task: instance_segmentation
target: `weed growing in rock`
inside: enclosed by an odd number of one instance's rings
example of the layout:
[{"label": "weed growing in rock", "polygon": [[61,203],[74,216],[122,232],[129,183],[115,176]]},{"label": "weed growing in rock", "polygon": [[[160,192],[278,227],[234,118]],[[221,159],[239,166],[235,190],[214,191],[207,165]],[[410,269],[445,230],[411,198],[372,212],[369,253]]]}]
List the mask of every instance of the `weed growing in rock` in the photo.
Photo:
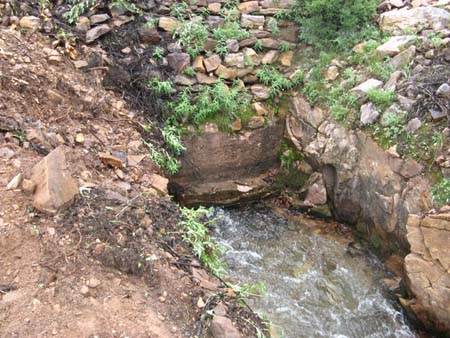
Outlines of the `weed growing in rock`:
[{"label": "weed growing in rock", "polygon": [[256,52],[258,52],[258,53],[263,51],[264,49],[264,47],[262,41],[258,39],[255,43],[253,47]]},{"label": "weed growing in rock", "polygon": [[190,122],[198,126],[213,118],[219,113],[227,117],[231,120],[237,116],[241,110],[245,110],[249,103],[240,89],[236,86],[229,87],[219,80],[214,86],[202,86],[197,94],[193,96],[190,89],[185,89],[175,102],[171,104],[172,114],[169,118],[172,124],[176,124],[180,122]]},{"label": "weed growing in rock", "polygon": [[182,73],[187,76],[192,77],[196,75],[196,73],[195,69],[191,66],[184,68],[182,72]]},{"label": "weed growing in rock", "polygon": [[193,58],[194,58],[200,54],[208,37],[209,32],[207,27],[202,22],[198,20],[194,20],[191,18],[190,20],[182,21],[177,29],[174,34],[174,38],[178,38],[180,45],[185,48],[187,53]]},{"label": "weed growing in rock", "polygon": [[180,20],[183,20],[186,15],[189,8],[189,4],[185,2],[176,2],[172,4],[170,8],[170,15]]},{"label": "weed growing in rock", "polygon": [[175,174],[179,171],[180,165],[179,161],[177,160],[164,149],[156,146],[150,142],[143,140],[143,142],[147,148],[149,152],[150,157],[155,164],[164,169],[171,175]]},{"label": "weed growing in rock", "polygon": [[156,47],[153,52],[152,54],[152,58],[153,57],[158,60],[162,59],[164,55],[164,49],[160,47]]},{"label": "weed growing in rock", "polygon": [[174,89],[174,87],[171,81],[162,81],[158,78],[152,78],[152,79],[148,81],[148,87],[160,95],[167,95],[172,93]]},{"label": "weed growing in rock", "polygon": [[431,189],[433,201],[437,207],[440,207],[449,203],[450,203],[450,179],[448,178],[443,178],[437,182]]},{"label": "weed growing in rock", "polygon": [[272,34],[276,36],[280,34],[280,29],[278,25],[278,22],[276,18],[271,17],[268,21],[267,26],[270,32],[272,32]]},{"label": "weed growing in rock", "polygon": [[181,220],[178,224],[183,232],[183,239],[192,247],[192,251],[209,270],[216,275],[221,276],[226,272],[226,265],[220,257],[223,252],[223,248],[213,241],[209,233],[208,227],[214,224],[214,219],[208,219],[208,216],[212,214],[213,210],[202,207],[196,209],[180,208]]},{"label": "weed growing in rock", "polygon": [[228,51],[226,47],[227,40],[233,39],[239,41],[250,37],[250,33],[241,27],[240,23],[231,15],[226,17],[223,26],[217,28],[213,30],[213,36],[217,41],[217,45],[215,51],[217,54],[222,56],[226,54]]},{"label": "weed growing in rock", "polygon": [[290,51],[292,48],[291,44],[285,41],[281,41],[280,44],[280,51],[284,53],[285,52]]},{"label": "weed growing in rock", "polygon": [[303,74],[299,72],[295,78],[291,80],[282,75],[277,69],[272,66],[265,66],[257,71],[256,74],[260,82],[269,87],[269,91],[271,98],[279,97],[286,91],[293,88],[303,82]]},{"label": "weed growing in rock", "polygon": [[393,103],[394,99],[394,91],[392,90],[375,89],[371,89],[367,94],[368,96],[368,100],[376,105],[380,110],[384,110],[386,109]]},{"label": "weed growing in rock", "polygon": [[64,14],[64,16],[67,20],[68,22],[72,24],[76,23],[81,15],[83,14],[90,8],[97,4],[98,0],[69,0],[68,2],[71,6],[69,11]]},{"label": "weed growing in rock", "polygon": [[161,132],[164,140],[166,144],[172,151],[176,156],[181,155],[182,152],[186,150],[184,146],[181,141],[181,136],[180,129],[173,126],[168,125],[161,129]]}]

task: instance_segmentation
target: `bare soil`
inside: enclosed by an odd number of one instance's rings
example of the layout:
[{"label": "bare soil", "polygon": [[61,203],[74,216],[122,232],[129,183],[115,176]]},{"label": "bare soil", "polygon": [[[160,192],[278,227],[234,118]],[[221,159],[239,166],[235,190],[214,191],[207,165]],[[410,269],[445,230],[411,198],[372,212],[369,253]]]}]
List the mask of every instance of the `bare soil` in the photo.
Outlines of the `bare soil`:
[{"label": "bare soil", "polygon": [[[0,293],[0,337],[186,337],[207,335],[209,318],[205,313],[221,301],[228,306],[228,313],[245,337],[255,336],[255,326],[262,323],[248,308],[238,306],[235,300],[225,296],[227,289],[215,278],[203,273],[201,278],[193,278],[193,274],[203,270],[192,256],[190,250],[183,242],[178,227],[178,207],[166,196],[161,196],[152,186],[149,174],[158,172],[141,141],[144,123],[148,123],[139,112],[129,110],[127,103],[115,94],[104,89],[102,83],[104,70],[100,67],[83,73],[75,68],[67,55],[62,55],[59,62],[48,62],[48,50],[52,41],[36,33],[29,33],[2,29],[0,33]],[[71,148],[67,160],[80,187],[80,195],[74,204],[56,215],[43,214],[31,208],[32,197],[20,189],[6,190],[6,184],[20,172],[26,178],[30,177],[31,168],[59,144]],[[110,152],[129,164],[123,168],[114,168],[103,163],[99,158],[99,152]],[[208,283],[214,285],[214,292],[205,287]]]}]

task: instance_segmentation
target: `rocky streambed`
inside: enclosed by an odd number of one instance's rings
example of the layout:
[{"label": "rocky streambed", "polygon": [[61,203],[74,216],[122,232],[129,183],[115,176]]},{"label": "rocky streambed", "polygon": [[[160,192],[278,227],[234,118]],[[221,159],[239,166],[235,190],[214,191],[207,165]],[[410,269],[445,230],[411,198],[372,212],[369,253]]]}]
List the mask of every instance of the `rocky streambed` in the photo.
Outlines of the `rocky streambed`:
[{"label": "rocky streambed", "polygon": [[225,257],[228,264],[231,277],[238,283],[250,283],[263,282],[267,289],[267,294],[254,300],[253,307],[274,324],[275,337],[297,338],[326,337],[352,338],[363,337],[417,337],[397,303],[393,301],[383,285],[382,279],[386,276],[379,261],[363,249],[351,250],[348,246],[350,241],[335,235],[325,235],[324,223],[312,220],[300,222],[286,220],[263,207],[227,210],[215,209],[218,219],[215,237],[227,250]]}]

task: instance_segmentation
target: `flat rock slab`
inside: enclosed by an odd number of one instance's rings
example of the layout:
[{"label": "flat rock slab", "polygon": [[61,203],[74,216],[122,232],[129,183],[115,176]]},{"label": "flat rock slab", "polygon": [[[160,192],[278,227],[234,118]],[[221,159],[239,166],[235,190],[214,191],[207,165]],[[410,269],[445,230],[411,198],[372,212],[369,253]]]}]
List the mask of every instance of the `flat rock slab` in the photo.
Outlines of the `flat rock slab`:
[{"label": "flat rock slab", "polygon": [[70,205],[78,193],[78,188],[76,182],[70,175],[66,161],[64,147],[60,146],[54,150],[38,163],[32,170],[32,182],[36,184],[36,189],[34,195],[33,206],[40,211],[51,213],[55,213],[59,210]]}]

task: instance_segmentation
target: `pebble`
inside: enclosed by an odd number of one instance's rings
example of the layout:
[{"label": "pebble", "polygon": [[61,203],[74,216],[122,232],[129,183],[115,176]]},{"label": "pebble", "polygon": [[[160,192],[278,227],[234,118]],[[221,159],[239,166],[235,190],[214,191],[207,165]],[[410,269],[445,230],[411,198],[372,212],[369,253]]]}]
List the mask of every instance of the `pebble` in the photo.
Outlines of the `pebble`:
[{"label": "pebble", "polygon": [[88,287],[85,285],[83,285],[80,289],[80,293],[84,296],[89,296],[90,292]]}]

